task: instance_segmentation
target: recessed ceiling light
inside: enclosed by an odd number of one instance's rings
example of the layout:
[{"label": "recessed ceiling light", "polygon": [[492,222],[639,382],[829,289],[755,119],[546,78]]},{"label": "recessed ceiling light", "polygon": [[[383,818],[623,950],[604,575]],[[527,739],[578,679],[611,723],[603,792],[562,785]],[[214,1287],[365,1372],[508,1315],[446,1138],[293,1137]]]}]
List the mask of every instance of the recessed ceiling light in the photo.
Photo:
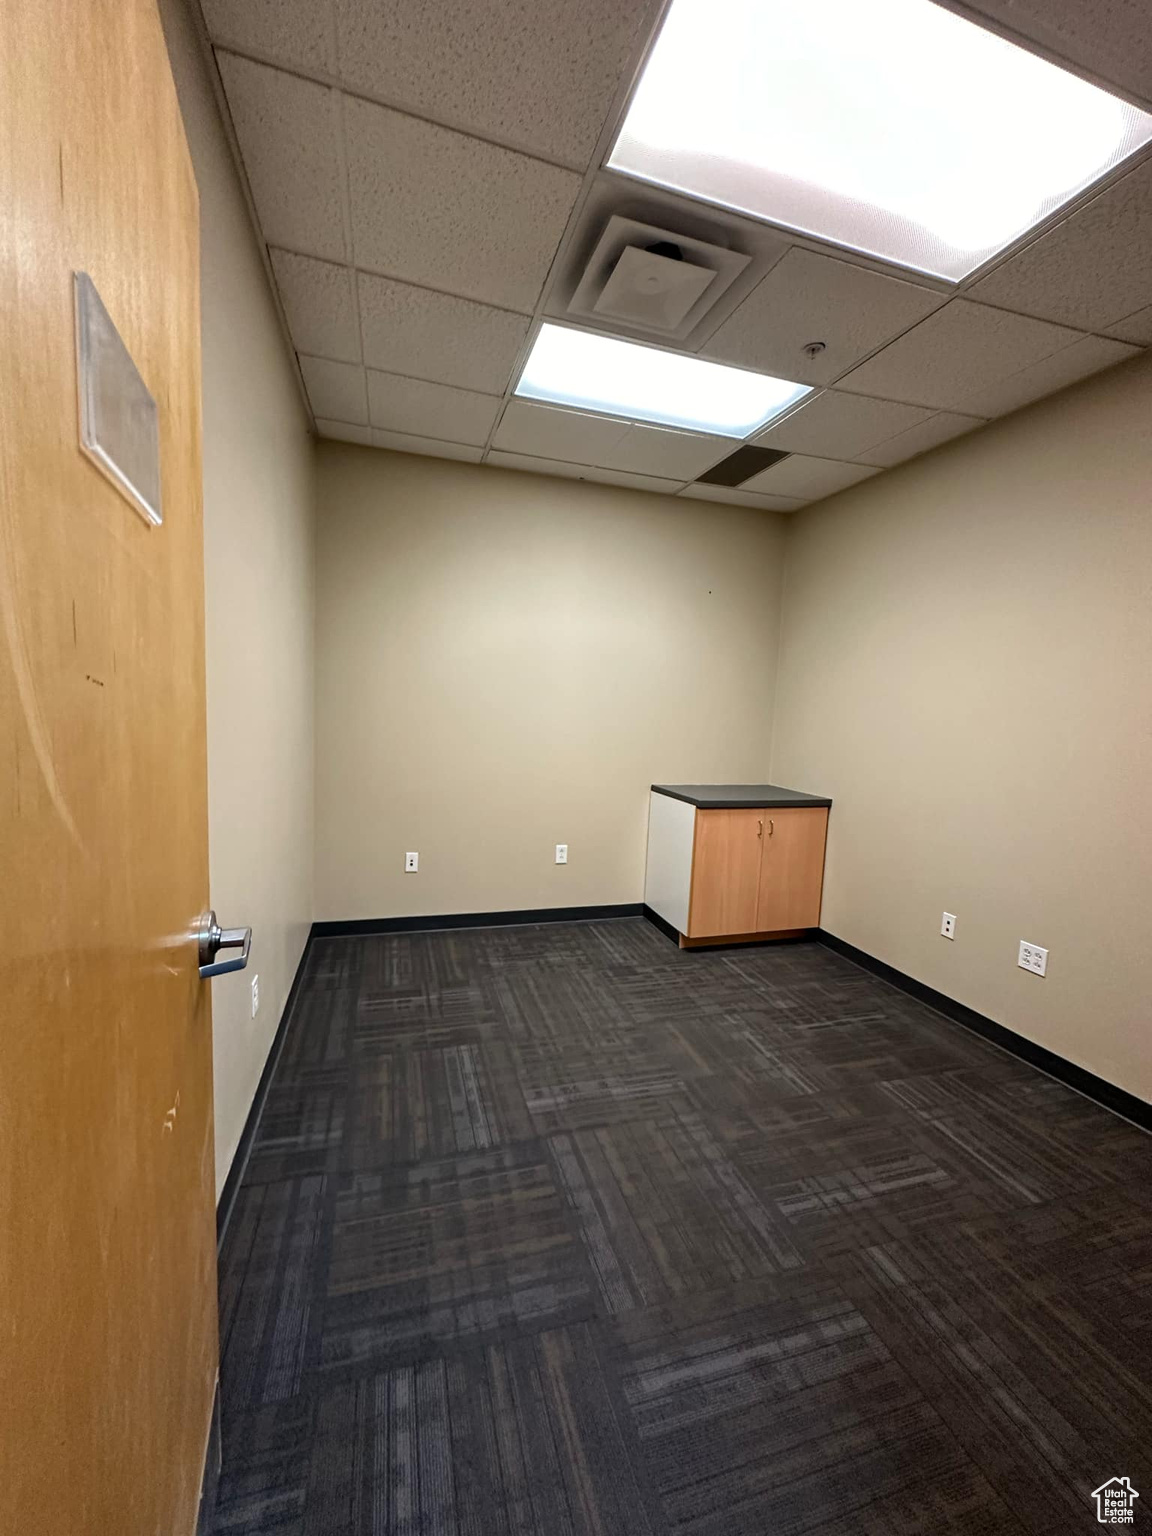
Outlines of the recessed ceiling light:
[{"label": "recessed ceiling light", "polygon": [[540,330],[515,391],[516,395],[625,417],[635,420],[740,438],[745,437],[810,392],[807,386],[602,335],[545,323]]},{"label": "recessed ceiling light", "polygon": [[927,0],[673,0],[608,162],[609,167],[939,277],[958,281],[1152,139],[1152,116]]}]

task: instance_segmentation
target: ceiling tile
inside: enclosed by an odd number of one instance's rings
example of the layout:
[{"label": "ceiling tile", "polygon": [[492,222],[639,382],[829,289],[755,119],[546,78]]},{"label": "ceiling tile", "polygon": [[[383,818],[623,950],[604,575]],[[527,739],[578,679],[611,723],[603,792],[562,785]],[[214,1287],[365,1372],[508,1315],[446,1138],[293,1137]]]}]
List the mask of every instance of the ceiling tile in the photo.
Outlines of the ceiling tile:
[{"label": "ceiling tile", "polygon": [[[923,317],[942,302],[941,293],[846,262],[794,247],[776,264],[700,350],[704,356],[749,367],[801,383],[824,384]],[[824,342],[825,350],[812,360],[802,350],[810,342]]]},{"label": "ceiling tile", "polygon": [[783,512],[792,512],[805,505],[808,497],[789,497],[748,492],[740,488],[735,488],[696,484],[688,486],[679,493],[682,497]]},{"label": "ceiling tile", "polygon": [[466,444],[484,445],[502,402],[495,397],[447,386],[369,370],[368,375],[369,414],[372,426],[387,430]]},{"label": "ceiling tile", "polygon": [[253,0],[200,0],[205,20],[212,41],[245,52],[255,52],[273,61],[304,72],[334,76],[336,72],[335,29],[329,0]]},{"label": "ceiling tile", "polygon": [[431,290],[361,273],[357,279],[366,363],[371,367],[502,396],[529,329],[529,320],[523,316]]},{"label": "ceiling tile", "polygon": [[983,418],[949,412],[939,412],[923,422],[865,451],[859,456],[862,461],[881,467],[888,467],[904,461],[985,424]]},{"label": "ceiling tile", "polygon": [[996,417],[1006,414],[1139,353],[1140,348],[1117,341],[1093,336],[1085,336],[1078,342],[1011,375],[1000,382],[976,390],[963,402],[965,410],[984,417]]},{"label": "ceiling tile", "polygon": [[809,499],[830,495],[876,473],[876,469],[857,463],[848,463],[817,457],[792,454],[753,477],[742,486],[742,490]]},{"label": "ceiling tile", "polygon": [[493,448],[580,464],[603,463],[628,434],[630,423],[616,418],[604,417],[513,399],[508,402],[502,419],[492,441]]},{"label": "ceiling tile", "polygon": [[361,366],[301,355],[300,364],[314,416],[341,422],[366,425],[368,421],[367,400],[365,390],[365,372]]},{"label": "ceiling tile", "polygon": [[1152,305],[1136,311],[1123,319],[1105,328],[1108,335],[1142,346],[1152,345]]},{"label": "ceiling tile", "polygon": [[968,0],[973,9],[1011,29],[1060,59],[1081,66],[1088,75],[1152,104],[1152,32],[1148,24],[1148,11],[1144,0],[1098,0],[1090,5],[1081,0]]},{"label": "ceiling tile", "polygon": [[978,282],[970,290],[973,298],[1090,330],[1101,330],[1152,301],[1152,158],[1148,160]]},{"label": "ceiling tile", "polygon": [[370,427],[329,420],[317,417],[315,422],[318,433],[322,438],[362,445],[372,445],[372,433]]},{"label": "ceiling tile", "polygon": [[1079,332],[957,298],[837,382],[838,389],[935,407],[962,409],[964,400],[976,390],[996,382],[1080,339]]},{"label": "ceiling tile", "polygon": [[739,445],[731,439],[645,425],[633,424],[602,461],[605,467],[658,476],[681,481],[693,479],[734,450]]},{"label": "ceiling tile", "polygon": [[359,99],[344,98],[356,265],[529,314],[539,295],[581,183],[573,173]]},{"label": "ceiling tile", "polygon": [[933,412],[927,408],[834,391],[826,391],[804,403],[783,421],[768,428],[754,439],[757,444],[788,451],[845,460],[858,457],[865,449],[929,418]]},{"label": "ceiling tile", "polygon": [[681,481],[628,473],[597,467],[502,451],[493,449],[489,451],[486,462],[494,466],[635,489],[673,494],[679,489]]},{"label": "ceiling tile", "polygon": [[284,306],[293,343],[298,351],[341,361],[356,362],[361,361],[360,336],[355,299],[354,276],[349,268],[273,248],[270,255],[277,287]]},{"label": "ceiling tile", "polygon": [[264,237],[268,244],[286,246],[337,261],[346,260],[339,147],[338,96],[334,90],[221,51],[217,57],[230,111]]},{"label": "ceiling tile", "polygon": [[480,462],[483,452],[482,446],[470,446],[403,433],[372,429],[371,438],[375,446],[394,451],[476,463]]},{"label": "ceiling tile", "polygon": [[641,0],[505,0],[498,4],[461,0],[336,0],[342,77],[351,89],[444,123],[583,170],[589,160],[616,91],[640,41],[651,5]]}]

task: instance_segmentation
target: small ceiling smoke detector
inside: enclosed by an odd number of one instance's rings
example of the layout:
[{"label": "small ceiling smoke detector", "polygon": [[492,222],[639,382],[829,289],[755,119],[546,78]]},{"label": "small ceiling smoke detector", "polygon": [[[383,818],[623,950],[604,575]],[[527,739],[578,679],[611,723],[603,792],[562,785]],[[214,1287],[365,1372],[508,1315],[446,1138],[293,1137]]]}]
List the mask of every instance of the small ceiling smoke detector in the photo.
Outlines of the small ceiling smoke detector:
[{"label": "small ceiling smoke detector", "polygon": [[595,247],[566,310],[572,317],[611,323],[670,339],[683,339],[748,264],[750,258],[742,254],[615,214],[610,219]]},{"label": "small ceiling smoke detector", "polygon": [[804,345],[802,349],[806,356],[814,359],[826,350],[826,343],[822,341],[813,341]]}]

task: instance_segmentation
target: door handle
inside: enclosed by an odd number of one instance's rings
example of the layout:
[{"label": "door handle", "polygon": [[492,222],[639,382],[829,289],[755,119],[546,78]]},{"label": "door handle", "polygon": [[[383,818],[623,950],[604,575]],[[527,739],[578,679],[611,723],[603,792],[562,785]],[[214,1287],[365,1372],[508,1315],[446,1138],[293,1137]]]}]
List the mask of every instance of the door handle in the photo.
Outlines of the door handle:
[{"label": "door handle", "polygon": [[[199,970],[200,978],[209,978],[246,968],[250,952],[252,932],[251,927],[245,928],[223,929],[217,922],[215,912],[210,909],[200,920],[197,931]],[[221,949],[229,950],[240,949],[240,954],[224,960],[217,960],[216,956]]]},{"label": "door handle", "polygon": [[773,836],[774,832],[774,819],[769,818],[769,837]]},{"label": "door handle", "polygon": [[764,824],[762,818],[758,820],[758,838],[763,838],[763,832]]}]

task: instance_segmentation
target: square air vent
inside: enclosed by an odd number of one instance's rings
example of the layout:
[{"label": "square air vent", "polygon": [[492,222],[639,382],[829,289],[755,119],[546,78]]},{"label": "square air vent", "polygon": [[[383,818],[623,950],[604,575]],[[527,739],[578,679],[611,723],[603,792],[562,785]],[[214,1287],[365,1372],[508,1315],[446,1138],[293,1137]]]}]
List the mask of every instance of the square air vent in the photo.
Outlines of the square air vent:
[{"label": "square air vent", "polygon": [[595,324],[609,323],[675,340],[686,336],[750,262],[747,255],[619,215],[612,215],[599,238],[565,312],[570,316]]},{"label": "square air vent", "polygon": [[678,326],[717,275],[714,268],[700,266],[685,260],[678,246],[666,241],[644,248],[628,245],[621,254],[594,305],[595,313],[647,328],[669,331]]}]

